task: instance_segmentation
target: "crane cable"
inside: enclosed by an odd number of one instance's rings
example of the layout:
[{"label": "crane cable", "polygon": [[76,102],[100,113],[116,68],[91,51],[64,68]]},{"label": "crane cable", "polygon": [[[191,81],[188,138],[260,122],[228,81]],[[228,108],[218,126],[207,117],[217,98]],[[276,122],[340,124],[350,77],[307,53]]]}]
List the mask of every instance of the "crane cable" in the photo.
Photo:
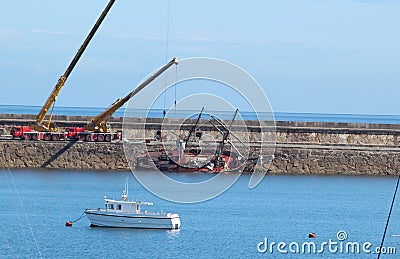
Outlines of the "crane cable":
[{"label": "crane cable", "polygon": [[56,98],[53,102],[51,110],[49,117],[48,123],[47,124],[47,128],[50,128],[52,118],[55,105],[57,99]]},{"label": "crane cable", "polygon": [[392,201],[391,206],[389,212],[389,213],[386,224],[384,231],[384,233],[381,242],[379,252],[377,258],[378,259],[380,258],[382,248],[384,243],[384,238],[385,240],[386,233],[390,219],[393,207],[395,201],[398,188],[400,179],[400,174],[398,177],[396,186]]},{"label": "crane cable", "polygon": [[[167,0],[167,16],[166,27],[167,25],[166,32],[166,53],[165,60],[166,64],[168,62],[169,48],[169,36],[170,30],[169,26],[170,20],[170,0]],[[163,113],[163,117],[165,117],[166,113],[166,101],[167,79],[165,75],[164,77],[165,81],[164,82],[164,88]]]},{"label": "crane cable", "polygon": [[178,78],[178,69],[176,65],[175,68],[175,73],[174,88],[174,104],[175,118],[177,118],[176,115],[177,98],[177,91],[176,86]]}]

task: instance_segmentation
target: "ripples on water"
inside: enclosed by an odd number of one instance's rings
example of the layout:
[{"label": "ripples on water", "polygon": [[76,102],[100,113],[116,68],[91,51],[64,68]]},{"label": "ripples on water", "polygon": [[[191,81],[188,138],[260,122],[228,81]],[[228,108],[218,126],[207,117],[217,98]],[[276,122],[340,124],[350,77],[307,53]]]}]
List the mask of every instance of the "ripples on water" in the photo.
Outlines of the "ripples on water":
[{"label": "ripples on water", "polygon": [[[394,177],[308,176],[268,176],[253,190],[248,189],[249,176],[243,175],[233,187],[218,197],[209,201],[196,204],[179,204],[165,201],[151,194],[136,182],[131,173],[112,172],[104,173],[68,171],[34,171],[2,170],[0,176],[0,200],[3,208],[0,218],[2,223],[0,235],[0,258],[36,257],[55,258],[85,258],[89,257],[114,258],[251,258],[269,258],[273,257],[292,258],[293,254],[281,255],[276,252],[272,255],[268,253],[262,254],[257,251],[257,244],[267,237],[272,242],[298,242],[311,241],[307,238],[308,232],[314,232],[318,235],[313,241],[318,244],[331,239],[337,242],[336,233],[340,230],[346,230],[349,241],[370,242],[379,247],[396,181]],[[182,221],[182,229],[178,231],[93,228],[89,227],[89,222],[86,218],[76,223],[70,228],[64,227],[65,221],[77,219],[87,207],[95,208],[103,206],[103,196],[119,198],[124,187],[125,177],[129,177],[130,196],[140,200],[154,202],[153,210],[175,211],[179,213]],[[396,202],[388,231],[386,245],[397,246],[400,250],[400,237],[392,237],[391,234],[400,234],[399,210]],[[184,174],[173,178],[194,182],[209,176],[198,174],[194,175]],[[361,254],[353,258],[374,258],[377,256]],[[330,253],[312,257],[326,258],[334,256]],[[334,255],[340,258],[347,258],[351,255],[339,254]],[[309,255],[299,257],[309,258]]]}]

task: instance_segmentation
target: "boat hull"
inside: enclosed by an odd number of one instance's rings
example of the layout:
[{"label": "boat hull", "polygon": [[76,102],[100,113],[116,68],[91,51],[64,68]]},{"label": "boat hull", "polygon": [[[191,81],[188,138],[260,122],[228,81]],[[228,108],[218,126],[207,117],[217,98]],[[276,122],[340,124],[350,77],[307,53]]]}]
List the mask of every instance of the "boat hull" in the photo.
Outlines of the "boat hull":
[{"label": "boat hull", "polygon": [[178,215],[173,213],[157,214],[150,213],[148,214],[144,213],[138,214],[116,213],[110,213],[105,211],[97,210],[85,210],[86,215],[91,222],[91,226],[102,227],[130,228],[153,229],[180,229],[180,219]]}]

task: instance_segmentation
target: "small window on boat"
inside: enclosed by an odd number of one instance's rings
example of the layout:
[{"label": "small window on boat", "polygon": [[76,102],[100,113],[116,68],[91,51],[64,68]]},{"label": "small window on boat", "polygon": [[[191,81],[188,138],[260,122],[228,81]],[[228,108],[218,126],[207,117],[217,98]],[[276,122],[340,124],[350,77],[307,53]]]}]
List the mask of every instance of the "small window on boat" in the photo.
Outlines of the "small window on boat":
[{"label": "small window on boat", "polygon": [[114,204],[109,204],[109,209],[115,210],[114,209]]},{"label": "small window on boat", "polygon": [[117,206],[117,210],[121,210],[121,205],[119,203]]}]

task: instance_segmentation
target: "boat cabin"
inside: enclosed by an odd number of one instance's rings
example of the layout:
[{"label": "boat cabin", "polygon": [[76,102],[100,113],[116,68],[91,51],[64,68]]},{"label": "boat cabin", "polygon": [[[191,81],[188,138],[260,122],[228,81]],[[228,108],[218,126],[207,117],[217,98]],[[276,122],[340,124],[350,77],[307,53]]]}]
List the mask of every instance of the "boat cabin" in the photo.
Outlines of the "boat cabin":
[{"label": "boat cabin", "polygon": [[143,205],[153,205],[153,203],[148,202],[134,201],[122,200],[124,201],[119,201],[111,199],[107,199],[106,196],[104,200],[105,204],[105,210],[110,212],[123,213],[129,213],[140,214],[141,212],[140,206]]}]

